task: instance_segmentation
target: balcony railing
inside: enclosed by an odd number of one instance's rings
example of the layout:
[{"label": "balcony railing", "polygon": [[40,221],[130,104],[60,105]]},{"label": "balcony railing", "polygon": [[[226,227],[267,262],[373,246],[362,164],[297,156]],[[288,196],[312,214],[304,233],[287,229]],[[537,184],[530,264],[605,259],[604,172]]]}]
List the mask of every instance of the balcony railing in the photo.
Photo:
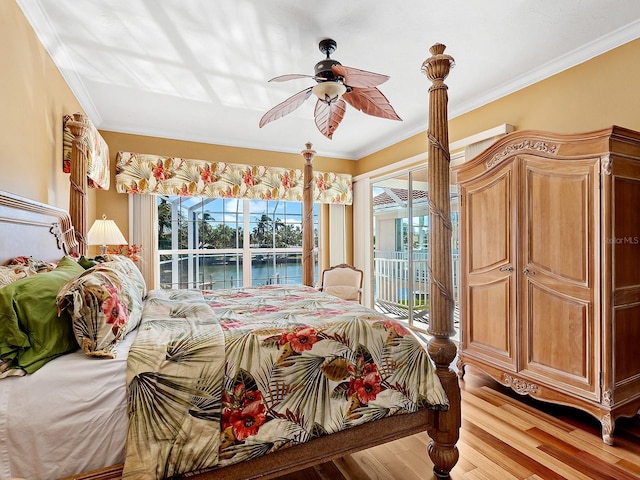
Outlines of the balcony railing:
[{"label": "balcony railing", "polygon": [[[402,318],[411,318],[416,321],[428,323],[429,301],[429,282],[428,253],[423,251],[412,251],[411,269],[409,264],[408,253],[400,251],[374,251],[374,302],[378,309]],[[457,304],[459,269],[458,254],[453,254],[453,277],[454,295]]]}]

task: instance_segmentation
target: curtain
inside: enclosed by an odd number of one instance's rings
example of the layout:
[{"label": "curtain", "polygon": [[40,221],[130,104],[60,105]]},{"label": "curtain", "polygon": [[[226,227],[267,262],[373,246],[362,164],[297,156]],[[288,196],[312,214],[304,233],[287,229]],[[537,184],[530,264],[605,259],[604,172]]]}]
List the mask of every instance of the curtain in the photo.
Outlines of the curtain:
[{"label": "curtain", "polygon": [[73,115],[65,115],[63,118],[63,171],[66,173],[71,173],[71,159],[74,136],[67,124],[70,121],[76,121],[81,122],[85,125],[84,134],[79,143],[83,148],[87,163],[87,185],[94,188],[108,190],[110,186],[110,171],[109,152],[107,144],[89,118],[78,113]]},{"label": "curtain", "polygon": [[329,265],[332,266],[347,262],[346,261],[346,214],[344,205],[329,205]]},{"label": "curtain", "polygon": [[372,278],[373,251],[372,236],[371,205],[371,187],[369,178],[365,177],[353,183],[353,195],[354,199],[353,204],[353,224],[354,266],[364,271],[363,286],[363,305],[373,307],[371,278]]},{"label": "curtain", "polygon": [[142,245],[141,258],[138,264],[146,283],[148,290],[154,289],[159,287],[159,272],[156,267],[155,256],[157,249],[158,240],[157,223],[157,200],[155,196],[151,195],[129,195],[129,244]]},{"label": "curtain", "polygon": [[[303,169],[289,169],[277,167],[223,163],[126,152],[118,152],[116,168],[116,190],[121,193],[167,195],[238,198],[248,199],[302,201],[304,184]],[[352,180],[350,175],[314,171],[313,186],[313,201],[317,203],[340,204],[348,205],[352,203]]]}]

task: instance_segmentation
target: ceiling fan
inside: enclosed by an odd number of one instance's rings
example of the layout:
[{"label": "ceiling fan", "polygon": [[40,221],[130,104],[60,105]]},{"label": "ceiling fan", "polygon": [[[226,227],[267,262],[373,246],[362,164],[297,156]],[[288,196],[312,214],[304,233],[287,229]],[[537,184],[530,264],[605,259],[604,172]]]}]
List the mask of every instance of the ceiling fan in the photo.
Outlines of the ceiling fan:
[{"label": "ceiling fan", "polygon": [[319,42],[319,50],[327,56],[315,65],[315,75],[293,74],[282,75],[268,81],[273,82],[280,82],[303,78],[311,78],[316,80],[317,84],[300,91],[269,110],[260,120],[259,125],[261,127],[290,113],[304,103],[313,93],[318,97],[314,111],[315,123],[321,133],[330,139],[342,120],[346,110],[346,103],[366,114],[387,119],[401,120],[387,99],[377,87],[390,78],[388,76],[345,66],[329,56],[336,50],[337,44],[333,39],[324,39]]}]

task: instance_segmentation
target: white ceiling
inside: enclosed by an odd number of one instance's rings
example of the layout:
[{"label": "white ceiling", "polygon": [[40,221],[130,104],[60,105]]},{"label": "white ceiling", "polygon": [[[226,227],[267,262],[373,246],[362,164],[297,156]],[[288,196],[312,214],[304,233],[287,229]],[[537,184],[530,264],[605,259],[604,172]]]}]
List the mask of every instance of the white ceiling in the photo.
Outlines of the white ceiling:
[{"label": "white ceiling", "polygon": [[[218,144],[299,153],[310,140],[319,155],[357,159],[427,129],[429,81],[419,69],[434,43],[444,43],[456,63],[446,82],[449,86],[449,113],[450,119],[639,37],[640,37],[640,0],[438,0],[330,0],[318,1],[264,0],[16,0],[83,107],[98,129]],[[404,121],[400,122],[371,117],[348,106],[344,119],[330,141],[317,132],[313,119],[313,97],[291,114],[259,129],[258,121],[265,112],[289,96],[313,84],[313,79],[268,84],[270,78],[289,73],[313,74],[314,64],[323,58],[317,43],[328,36],[339,44],[332,57],[344,65],[389,75],[391,79],[379,87]]]}]

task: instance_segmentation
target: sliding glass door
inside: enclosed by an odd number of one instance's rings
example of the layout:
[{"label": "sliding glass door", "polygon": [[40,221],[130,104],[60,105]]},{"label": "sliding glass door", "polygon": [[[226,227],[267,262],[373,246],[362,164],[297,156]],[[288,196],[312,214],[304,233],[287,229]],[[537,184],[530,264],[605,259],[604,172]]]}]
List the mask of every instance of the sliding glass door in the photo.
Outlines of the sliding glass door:
[{"label": "sliding glass door", "polygon": [[[405,320],[411,325],[420,329],[427,329],[429,314],[429,274],[428,263],[429,247],[428,243],[429,223],[427,168],[423,167],[372,182],[373,227],[374,233],[374,303],[376,308],[388,314]],[[458,230],[458,206],[456,189],[452,187],[451,204],[453,230],[452,239],[454,278],[454,290],[457,306]]]}]

